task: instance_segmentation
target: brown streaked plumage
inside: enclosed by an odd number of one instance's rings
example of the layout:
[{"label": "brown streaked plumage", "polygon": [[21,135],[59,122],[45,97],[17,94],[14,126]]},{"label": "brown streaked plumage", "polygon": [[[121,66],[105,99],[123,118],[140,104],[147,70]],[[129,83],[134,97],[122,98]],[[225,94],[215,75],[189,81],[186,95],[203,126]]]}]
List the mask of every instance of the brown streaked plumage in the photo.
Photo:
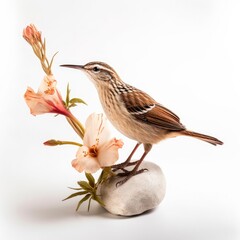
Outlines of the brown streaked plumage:
[{"label": "brown streaked plumage", "polygon": [[[106,115],[111,122],[122,134],[138,142],[128,158],[124,163],[112,166],[114,170],[118,169],[122,169],[124,172],[118,175],[123,176],[127,177],[118,183],[122,184],[134,175],[143,172],[145,169],[138,170],[141,163],[152,147],[152,145],[167,138],[178,136],[190,136],[207,142],[214,145],[221,145],[224,143],[216,138],[187,130],[181,122],[179,117],[171,111],[157,102],[150,96],[146,93],[138,89],[123,82],[114,69],[105,63],[99,62],[91,62],[84,65],[60,65],[63,66],[83,70],[88,76],[94,84],[98,92],[100,100]],[[140,160],[133,162],[130,161],[134,153],[141,143],[144,145],[144,152]],[[135,165],[132,171],[128,171],[123,168],[131,165]]]}]

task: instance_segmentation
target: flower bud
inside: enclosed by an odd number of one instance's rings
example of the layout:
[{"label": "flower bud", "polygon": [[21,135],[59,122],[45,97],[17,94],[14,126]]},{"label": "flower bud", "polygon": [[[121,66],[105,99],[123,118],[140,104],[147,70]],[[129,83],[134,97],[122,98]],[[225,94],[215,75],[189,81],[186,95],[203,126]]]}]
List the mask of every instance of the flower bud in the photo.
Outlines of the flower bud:
[{"label": "flower bud", "polygon": [[49,140],[43,143],[44,145],[49,146],[55,146],[60,144],[60,142],[56,140],[52,139],[50,140]]},{"label": "flower bud", "polygon": [[41,42],[41,32],[38,31],[36,27],[32,24],[30,24],[30,25],[26,27],[23,31],[23,36],[26,41],[31,45],[38,43],[36,42]]}]

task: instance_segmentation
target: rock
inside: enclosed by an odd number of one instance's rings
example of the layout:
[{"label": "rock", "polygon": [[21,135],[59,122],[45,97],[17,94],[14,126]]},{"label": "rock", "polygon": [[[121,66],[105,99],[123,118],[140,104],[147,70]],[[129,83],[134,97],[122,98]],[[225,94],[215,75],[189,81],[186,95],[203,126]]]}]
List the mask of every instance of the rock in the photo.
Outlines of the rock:
[{"label": "rock", "polygon": [[[163,199],[165,195],[166,185],[165,178],[159,166],[151,162],[144,161],[139,168],[147,168],[148,170],[143,173],[136,175],[128,180],[127,182],[120,186],[116,187],[116,183],[123,179],[123,177],[111,177],[108,181],[101,185],[99,192],[103,201],[105,205],[105,209],[111,213],[116,215],[129,216],[137,215],[154,208],[160,204]],[[131,166],[126,169],[131,170]],[[118,173],[119,171],[115,172]]]}]

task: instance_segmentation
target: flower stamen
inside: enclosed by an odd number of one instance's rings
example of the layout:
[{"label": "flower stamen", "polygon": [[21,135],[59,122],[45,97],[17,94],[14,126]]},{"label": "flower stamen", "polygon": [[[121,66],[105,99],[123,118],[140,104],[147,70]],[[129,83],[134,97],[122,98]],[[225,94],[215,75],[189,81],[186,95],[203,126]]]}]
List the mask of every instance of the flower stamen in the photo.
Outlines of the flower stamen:
[{"label": "flower stamen", "polygon": [[43,92],[48,95],[53,95],[55,93],[55,89],[50,87],[48,89]]},{"label": "flower stamen", "polygon": [[93,145],[93,146],[89,148],[89,150],[88,155],[92,157],[96,158],[98,154],[98,149],[96,145]]},{"label": "flower stamen", "polygon": [[83,151],[83,153],[84,155],[82,156],[87,157],[88,156],[88,152],[87,151]]},{"label": "flower stamen", "polygon": [[[76,170],[80,172],[85,171],[89,173],[94,173],[98,170],[103,167],[109,167],[113,165],[117,161],[119,157],[118,150],[123,146],[123,142],[114,138],[111,139],[109,135],[110,133],[107,128],[106,122],[107,118],[102,115],[104,114],[99,114],[93,113],[88,117],[86,121],[86,125],[85,134],[83,140],[83,146],[80,146],[75,159],[72,161],[72,165]],[[94,126],[94,129],[91,128]]]}]

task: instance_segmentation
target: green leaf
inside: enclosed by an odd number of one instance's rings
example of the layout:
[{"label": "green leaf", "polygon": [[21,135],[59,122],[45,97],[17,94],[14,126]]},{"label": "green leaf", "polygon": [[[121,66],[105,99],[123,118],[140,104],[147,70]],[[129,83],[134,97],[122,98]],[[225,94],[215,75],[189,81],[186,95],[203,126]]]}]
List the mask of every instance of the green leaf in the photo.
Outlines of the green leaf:
[{"label": "green leaf", "polygon": [[113,175],[113,173],[111,169],[111,167],[105,167],[102,171],[98,179],[98,183],[101,183],[105,181],[111,176]]},{"label": "green leaf", "polygon": [[81,103],[87,105],[85,101],[79,98],[72,98],[69,102],[73,104]]},{"label": "green leaf", "polygon": [[91,191],[94,189],[87,183],[89,182],[83,181],[79,181],[78,183],[80,187],[81,187],[85,190],[87,191]]},{"label": "green leaf", "polygon": [[98,202],[101,206],[105,206],[105,204],[104,203],[98,195],[95,195],[91,198],[94,200]]},{"label": "green leaf", "polygon": [[70,108],[78,106],[76,105],[78,104],[73,104],[75,103],[71,104],[67,107]]},{"label": "green leaf", "polygon": [[95,186],[95,180],[91,173],[89,173],[85,172],[85,175],[89,182],[89,184],[93,189]]},{"label": "green leaf", "polygon": [[83,202],[88,200],[91,196],[91,194],[88,194],[82,198],[79,202],[77,206],[76,210],[77,212],[79,208]]},{"label": "green leaf", "polygon": [[75,193],[74,193],[69,196],[66,198],[61,201],[64,201],[74,197],[86,194],[87,193],[89,192],[87,191],[83,191]]},{"label": "green leaf", "polygon": [[55,57],[58,53],[57,51],[53,56],[50,62],[49,67],[51,69],[53,62],[53,61]]},{"label": "green leaf", "polygon": [[80,188],[77,188],[67,187],[70,189],[75,190],[79,190],[77,191],[82,190],[84,189]]},{"label": "green leaf", "polygon": [[89,199],[88,206],[88,213],[90,210],[90,208],[92,197]]}]

